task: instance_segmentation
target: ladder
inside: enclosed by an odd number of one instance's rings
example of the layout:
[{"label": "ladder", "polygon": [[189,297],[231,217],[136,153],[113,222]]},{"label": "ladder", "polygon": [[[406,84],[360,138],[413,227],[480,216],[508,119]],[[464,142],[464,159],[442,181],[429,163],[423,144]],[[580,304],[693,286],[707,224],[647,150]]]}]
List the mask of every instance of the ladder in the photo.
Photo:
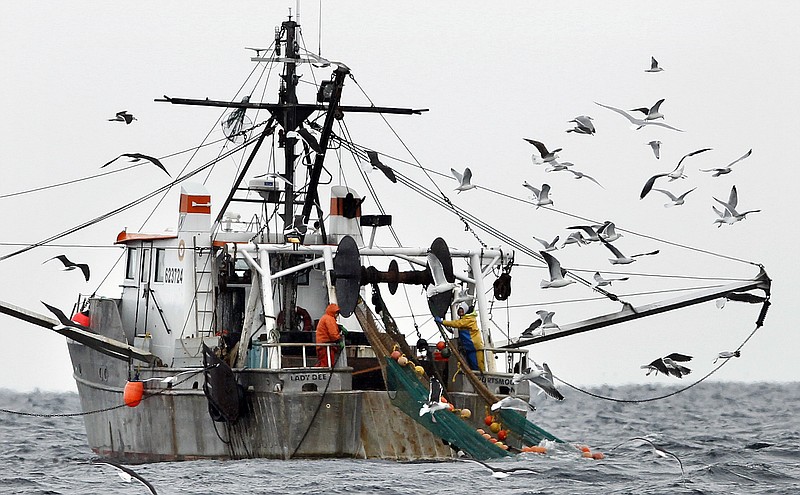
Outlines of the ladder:
[{"label": "ladder", "polygon": [[198,336],[209,336],[214,334],[214,324],[215,304],[213,291],[212,248],[197,248],[196,235],[193,239],[193,279],[195,318],[195,327]]}]

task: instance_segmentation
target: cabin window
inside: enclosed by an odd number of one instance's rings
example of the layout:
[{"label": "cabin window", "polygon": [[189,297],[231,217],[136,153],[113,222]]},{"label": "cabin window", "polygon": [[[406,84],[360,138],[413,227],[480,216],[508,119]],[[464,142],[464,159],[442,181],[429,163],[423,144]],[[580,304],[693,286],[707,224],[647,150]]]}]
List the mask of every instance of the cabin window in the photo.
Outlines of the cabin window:
[{"label": "cabin window", "polygon": [[141,276],[140,278],[141,282],[147,282],[149,278],[150,266],[150,249],[143,249],[141,259],[141,266],[140,270]]},{"label": "cabin window", "polygon": [[135,279],[136,275],[137,261],[137,248],[128,248],[127,254],[126,275],[125,274],[126,279]]},{"label": "cabin window", "polygon": [[164,282],[165,274],[165,248],[159,248],[155,250],[155,268],[154,281],[159,282]]}]

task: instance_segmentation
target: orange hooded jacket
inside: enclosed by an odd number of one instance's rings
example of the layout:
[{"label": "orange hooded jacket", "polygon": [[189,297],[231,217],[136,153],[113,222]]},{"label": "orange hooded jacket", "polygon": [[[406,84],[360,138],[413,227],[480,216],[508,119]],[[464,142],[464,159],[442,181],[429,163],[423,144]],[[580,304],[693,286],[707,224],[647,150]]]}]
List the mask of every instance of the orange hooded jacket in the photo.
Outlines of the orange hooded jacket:
[{"label": "orange hooded jacket", "polygon": [[319,321],[316,330],[316,343],[328,343],[338,341],[341,337],[338,325],[336,321],[336,316],[340,309],[338,305],[334,304],[329,304],[326,309],[325,315],[322,316]]}]

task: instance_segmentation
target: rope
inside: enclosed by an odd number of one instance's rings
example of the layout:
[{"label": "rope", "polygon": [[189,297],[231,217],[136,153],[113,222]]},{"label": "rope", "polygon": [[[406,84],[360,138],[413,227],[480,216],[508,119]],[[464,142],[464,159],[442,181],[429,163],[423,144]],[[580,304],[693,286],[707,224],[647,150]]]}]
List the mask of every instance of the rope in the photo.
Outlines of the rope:
[{"label": "rope", "polygon": [[[646,403],[665,399],[677,395],[690,389],[701,383],[710,377],[726,364],[732,358],[725,358],[721,363],[705,375],[696,381],[684,387],[664,395],[642,399],[623,399],[599,395],[584,389],[578,387],[554,375],[555,379],[574,390],[594,398],[620,403]],[[765,301],[754,328],[741,344],[734,351],[739,352],[744,346],[763,325],[763,321],[770,304],[769,300]]]},{"label": "rope", "polygon": [[[75,417],[86,416],[118,409],[125,407],[129,407],[124,402],[123,404],[112,406],[105,408],[89,411],[73,413],[35,413],[10,410],[11,409],[0,408],[0,412],[19,416],[38,417],[50,418],[59,417]],[[167,394],[166,393],[168,389],[146,394],[140,399],[143,401],[155,396]],[[179,381],[176,381],[172,386],[172,388],[187,381],[193,377],[193,375],[204,371],[202,368]]]}]

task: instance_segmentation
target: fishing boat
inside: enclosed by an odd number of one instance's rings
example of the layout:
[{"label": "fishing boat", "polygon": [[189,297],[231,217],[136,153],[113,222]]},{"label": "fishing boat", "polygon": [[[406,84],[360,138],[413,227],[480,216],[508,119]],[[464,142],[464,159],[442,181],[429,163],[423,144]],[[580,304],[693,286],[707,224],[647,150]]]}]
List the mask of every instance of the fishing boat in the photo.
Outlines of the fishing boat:
[{"label": "fishing boat", "polygon": [[[511,297],[511,269],[523,255],[541,264],[548,256],[453,203],[439,188],[426,188],[389,164],[391,158],[351,139],[345,121],[371,114],[420,118],[426,109],[342,104],[345,84],[354,80],[350,67],[300,48],[299,24],[290,18],[280,25],[270,48],[256,50],[250,61],[280,74],[277,100],[258,102],[249,94],[235,101],[167,96],[155,100],[177,108],[196,106],[228,109],[219,126],[224,146],[217,159],[183,172],[154,194],[180,190],[174,209],[176,230],[150,233],[122,230],[114,242],[124,248],[124,278],[120,297],[80,296],[68,317],[51,308],[56,317],[3,301],[1,312],[66,336],[91,450],[101,457],[126,462],[254,458],[370,458],[400,460],[449,459],[461,451],[479,459],[502,457],[545,442],[563,443],[560,438],[515,410],[490,409],[502,396],[529,398],[537,392],[514,376],[534,365],[528,350],[536,344],[721,298],[762,302],[767,307],[771,282],[762,267],[754,277],[663,301],[634,306],[601,286],[586,286],[621,308],[577,322],[540,328],[529,335],[495,341],[490,331],[493,305]],[[421,246],[407,246],[393,233],[393,215],[408,213],[384,211],[371,183],[378,180],[390,182],[451,213],[469,231],[484,230],[503,246],[489,247],[475,232],[475,246],[456,247],[440,236]],[[483,346],[475,350],[483,364],[476,369],[458,338],[444,328],[442,320],[455,320],[458,307],[474,308]],[[391,298],[400,290],[421,300],[427,309],[426,321],[438,331],[436,341],[424,338],[418,327],[392,317],[400,304]],[[244,157],[226,195],[216,197],[197,179],[214,164],[236,155]],[[325,167],[330,154],[351,156],[350,170],[337,163],[341,173],[361,174],[371,200]],[[338,308],[340,339],[318,343],[316,329],[332,303]],[[433,383],[444,384],[445,409],[421,414]],[[397,245],[379,245],[374,241],[379,230],[392,231]],[[563,276],[585,283],[578,275],[565,270]],[[326,74],[318,80],[306,77],[313,71]],[[269,156],[268,166],[256,157]]]}]

